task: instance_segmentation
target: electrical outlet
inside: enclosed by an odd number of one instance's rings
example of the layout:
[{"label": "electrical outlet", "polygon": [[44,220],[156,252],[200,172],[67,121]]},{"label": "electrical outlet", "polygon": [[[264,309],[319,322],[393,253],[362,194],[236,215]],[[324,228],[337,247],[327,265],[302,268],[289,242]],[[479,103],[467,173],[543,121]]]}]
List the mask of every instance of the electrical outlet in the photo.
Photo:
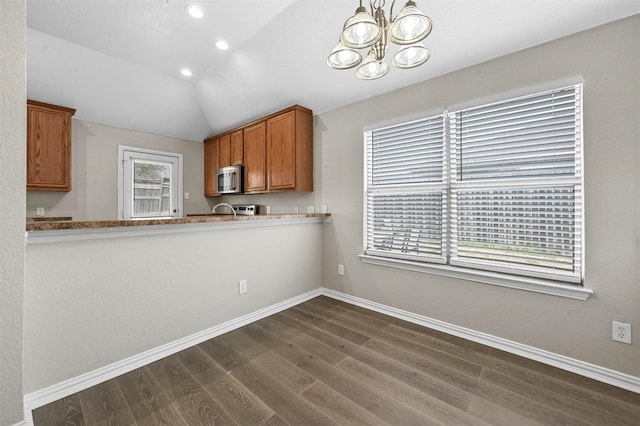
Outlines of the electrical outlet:
[{"label": "electrical outlet", "polygon": [[344,265],[342,264],[338,264],[337,271],[338,275],[344,276],[343,275],[345,274],[344,269]]},{"label": "electrical outlet", "polygon": [[238,290],[239,294],[243,294],[247,292],[247,280],[241,280],[239,281],[238,282]]},{"label": "electrical outlet", "polygon": [[189,192],[185,192],[184,194],[184,198],[185,200],[189,200],[190,198],[190,194]]},{"label": "electrical outlet", "polygon": [[267,205],[266,208],[266,214],[271,214],[271,206]]},{"label": "electrical outlet", "polygon": [[321,209],[322,213],[328,213],[328,207],[326,205],[322,205]]},{"label": "electrical outlet", "polygon": [[37,207],[36,210],[36,216],[44,216],[45,214],[45,208],[43,207]]},{"label": "electrical outlet", "polygon": [[631,344],[631,324],[627,323],[624,323],[616,321],[612,321],[612,340],[624,343]]},{"label": "electrical outlet", "polygon": [[311,205],[309,206],[307,206],[307,212],[308,214],[312,214],[315,213],[315,207]]}]

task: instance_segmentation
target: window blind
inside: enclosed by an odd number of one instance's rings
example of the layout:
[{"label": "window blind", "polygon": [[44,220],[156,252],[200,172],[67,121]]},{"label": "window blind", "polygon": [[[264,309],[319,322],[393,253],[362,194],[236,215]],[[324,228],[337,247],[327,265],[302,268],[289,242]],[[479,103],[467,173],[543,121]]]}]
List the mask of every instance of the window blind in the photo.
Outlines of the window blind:
[{"label": "window blind", "polygon": [[582,282],[582,192],[582,84],[446,113],[440,115],[365,132],[366,170],[365,254],[418,261],[444,263],[455,266],[576,283]]},{"label": "window blind", "polygon": [[451,225],[450,264],[576,282],[581,282],[581,234],[582,220],[580,86],[572,86],[531,96],[449,113],[451,161]]},{"label": "window blind", "polygon": [[367,161],[366,216],[366,253],[406,259],[417,259],[444,262],[445,254],[443,249],[444,231],[443,221],[446,211],[446,193],[444,183],[444,115],[432,117],[374,130],[365,133]]},{"label": "window blind", "polygon": [[442,116],[430,118],[370,131],[371,155],[371,186],[382,186],[396,184],[402,185],[443,182],[444,128],[444,121]]},{"label": "window blind", "polygon": [[457,173],[456,180],[463,181],[504,178],[567,176],[574,176],[576,164],[576,111],[578,99],[575,86],[532,96],[455,112],[449,114],[449,122],[452,142],[455,146],[456,155],[454,159]]}]

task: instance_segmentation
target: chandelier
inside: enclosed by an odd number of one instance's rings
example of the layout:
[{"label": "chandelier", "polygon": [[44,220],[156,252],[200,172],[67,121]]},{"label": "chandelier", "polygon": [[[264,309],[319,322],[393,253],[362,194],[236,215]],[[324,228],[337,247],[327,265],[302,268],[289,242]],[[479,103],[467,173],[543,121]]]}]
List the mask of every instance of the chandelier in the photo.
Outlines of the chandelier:
[{"label": "chandelier", "polygon": [[[388,40],[401,46],[392,59],[393,65],[402,69],[413,68],[426,62],[430,56],[430,52],[421,41],[429,35],[432,29],[432,20],[418,9],[414,1],[409,0],[399,14],[394,17],[393,12],[394,0],[390,9],[389,21],[386,20],[383,8],[385,4],[384,0],[369,1],[371,14],[362,5],[362,0],[360,0],[360,6],[356,9],[355,14],[346,21],[338,43],[327,58],[328,66],[335,69],[349,69],[359,65],[356,72],[358,78],[366,80],[376,79],[385,76],[389,71],[389,65],[384,61]],[[369,49],[365,60],[357,49]]]}]

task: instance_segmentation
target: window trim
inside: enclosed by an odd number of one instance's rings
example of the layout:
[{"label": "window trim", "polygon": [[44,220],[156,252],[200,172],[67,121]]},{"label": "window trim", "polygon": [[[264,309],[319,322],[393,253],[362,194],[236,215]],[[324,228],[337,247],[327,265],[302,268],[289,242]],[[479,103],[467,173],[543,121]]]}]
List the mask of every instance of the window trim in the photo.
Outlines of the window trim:
[{"label": "window trim", "polygon": [[[118,218],[121,220],[144,220],[157,219],[176,218],[183,217],[183,163],[183,155],[179,153],[149,149],[131,146],[122,145],[118,145],[118,161],[117,165],[118,169]],[[177,214],[169,216],[147,217],[126,218],[124,214],[125,203],[124,196],[124,170],[125,152],[133,152],[145,155],[152,155],[166,157],[177,158],[178,168],[177,172],[178,180],[176,188],[176,202]]]},{"label": "window trim", "polygon": [[[400,124],[408,121],[431,116],[423,113],[367,126],[363,129],[363,141],[364,149],[363,164],[363,240],[362,254],[358,256],[363,263],[443,276],[511,288],[586,301],[594,291],[584,287],[585,265],[584,261],[585,253],[584,228],[581,229],[581,281],[558,281],[552,278],[542,276],[513,274],[501,270],[477,269],[446,263],[411,259],[407,257],[382,254],[378,256],[375,250],[368,250],[368,209],[367,204],[368,196],[368,160],[367,133],[380,128]],[[533,88],[516,90],[457,105],[438,109],[445,118],[445,127],[448,127],[448,115],[450,111],[490,104],[520,97],[525,97],[570,86],[581,85],[579,100],[580,111],[584,115],[583,96],[584,79],[578,77],[574,77],[550,84],[538,85]],[[559,178],[556,183],[561,181],[574,183],[580,186],[582,194],[581,222],[584,227],[584,173],[581,173],[579,178]],[[577,149],[584,155],[583,121],[579,120],[580,141]],[[448,191],[452,190],[448,183],[449,165],[445,159],[445,169]],[[522,183],[517,179],[505,186],[517,186]],[[445,157],[448,150],[448,132],[445,144]],[[450,216],[442,226],[450,227]],[[443,242],[448,246],[451,235],[447,232],[447,240]],[[464,187],[465,183],[457,188]]]},{"label": "window trim", "polygon": [[467,268],[459,266],[453,266],[427,262],[421,262],[364,254],[358,255],[362,263],[387,267],[469,281],[515,289],[585,301],[593,294],[593,290],[583,286],[544,279]]}]

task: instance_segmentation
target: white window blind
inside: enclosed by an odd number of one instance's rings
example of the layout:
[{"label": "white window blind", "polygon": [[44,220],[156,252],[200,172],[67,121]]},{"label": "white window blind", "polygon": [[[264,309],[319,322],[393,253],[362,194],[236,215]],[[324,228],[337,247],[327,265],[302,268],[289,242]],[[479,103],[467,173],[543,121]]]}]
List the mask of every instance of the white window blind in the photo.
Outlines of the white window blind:
[{"label": "white window blind", "polygon": [[443,246],[444,234],[443,218],[446,212],[446,194],[444,182],[444,116],[438,116],[387,127],[365,133],[367,160],[367,186],[366,190],[367,216],[367,232],[366,253],[406,259],[415,259],[445,262]]},{"label": "white window blind", "polygon": [[580,86],[572,86],[535,95],[448,113],[451,157],[451,219],[450,264],[574,282],[581,282],[581,232],[582,222]]},{"label": "white window blind", "polygon": [[450,112],[437,116],[365,132],[366,162],[366,199],[365,254],[420,261],[445,263],[456,266],[577,283],[582,282],[582,113],[581,84],[514,99]]}]

